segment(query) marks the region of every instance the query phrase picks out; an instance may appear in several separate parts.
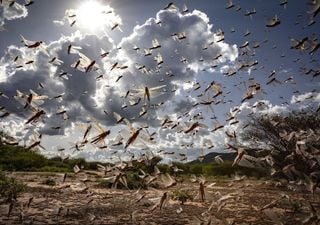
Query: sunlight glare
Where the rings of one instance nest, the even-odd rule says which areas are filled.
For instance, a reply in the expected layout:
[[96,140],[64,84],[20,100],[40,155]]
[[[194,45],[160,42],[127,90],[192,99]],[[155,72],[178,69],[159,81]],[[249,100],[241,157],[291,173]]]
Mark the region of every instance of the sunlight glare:
[[76,12],[77,18],[77,24],[82,28],[92,31],[103,30],[107,27],[112,27],[115,23],[119,23],[119,20],[121,20],[118,16],[114,14],[113,9],[108,5],[103,5],[98,2],[93,0],[89,0],[84,3],[80,6]]

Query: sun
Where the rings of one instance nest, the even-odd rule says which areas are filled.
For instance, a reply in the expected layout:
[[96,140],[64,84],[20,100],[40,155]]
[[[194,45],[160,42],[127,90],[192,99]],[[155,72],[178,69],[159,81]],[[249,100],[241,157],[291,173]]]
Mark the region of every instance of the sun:
[[115,14],[113,8],[112,8],[108,5],[103,5],[100,3],[96,1],[92,0],[89,0],[85,2],[76,10],[77,24],[80,28],[86,29],[91,31],[95,31],[104,30],[109,27],[109,28],[121,23],[121,21],[120,17]]

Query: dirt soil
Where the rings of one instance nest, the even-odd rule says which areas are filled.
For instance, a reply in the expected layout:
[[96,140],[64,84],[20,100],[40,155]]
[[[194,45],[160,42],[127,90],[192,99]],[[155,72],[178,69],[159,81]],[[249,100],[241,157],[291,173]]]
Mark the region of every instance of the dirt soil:
[[[24,182],[27,186],[25,192],[20,195],[8,217],[9,204],[2,201],[0,205],[0,224],[44,224],[48,225],[55,224],[144,224],[164,225],[207,224],[252,224],[256,225],[281,224],[302,224],[304,220],[310,216],[310,202],[320,216],[320,196],[319,191],[312,194],[301,186],[294,186],[273,181],[257,180],[218,180],[212,179],[206,183],[206,201],[202,203],[197,196],[199,185],[186,180],[174,187],[164,190],[153,189],[147,190],[126,190],[110,189],[99,186],[100,179],[94,174],[87,175],[81,174],[76,175],[69,174],[66,181],[62,183],[63,174],[55,173],[36,173],[22,172],[20,173],[12,173],[8,175]],[[178,202],[171,199],[172,191],[177,189],[186,189],[191,191],[195,197],[194,201],[189,201],[182,205]],[[152,211],[151,210],[166,190],[169,196],[161,211],[159,207]],[[55,185],[51,186],[44,183],[49,180],[54,180]],[[81,182],[83,178],[89,179],[85,183]],[[29,198],[33,199],[28,207]],[[273,201],[273,205],[265,206]],[[143,194],[144,198],[140,199]]]

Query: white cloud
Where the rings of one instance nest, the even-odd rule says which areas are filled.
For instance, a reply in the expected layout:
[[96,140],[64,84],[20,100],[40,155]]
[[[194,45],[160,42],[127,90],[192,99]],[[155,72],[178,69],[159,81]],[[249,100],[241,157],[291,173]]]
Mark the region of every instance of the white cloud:
[[[314,98],[314,94],[310,92],[306,92],[308,93],[297,95],[293,95],[290,102],[292,104],[299,103],[304,101],[309,100]],[[317,93],[317,98],[319,98],[318,96],[320,95],[318,94]]]
[[55,25],[60,27],[65,25],[65,22],[61,20],[55,20],[54,19],[53,24],[55,24]]
[[[193,106],[196,101],[196,94],[191,91],[193,87],[186,85],[186,81],[202,82],[200,74],[215,64],[224,65],[233,63],[238,56],[237,46],[221,42],[215,42],[217,35],[212,31],[212,27],[206,14],[196,10],[190,13],[182,14],[177,11],[167,10],[158,12],[156,18],[149,18],[144,24],[135,27],[132,34],[122,39],[119,45],[122,48],[118,50],[113,40],[107,35],[99,36],[80,31],[76,32],[69,36],[63,36],[58,40],[47,44],[43,43],[50,55],[46,54],[42,51],[16,46],[10,46],[5,54],[1,59],[1,78],[0,89],[11,99],[0,99],[1,105],[5,105],[6,109],[20,118],[14,122],[23,128],[25,120],[33,113],[23,109],[23,105],[13,99],[16,89],[28,94],[30,88],[38,93],[49,97],[41,106],[45,111],[44,123],[27,127],[30,130],[34,129],[44,134],[43,146],[50,146],[61,140],[61,135],[66,135],[59,145],[70,148],[70,143],[81,140],[82,131],[75,128],[74,124],[96,118],[105,129],[111,129],[110,141],[124,125],[116,125],[112,113],[117,112],[134,122],[150,124],[149,132],[157,131],[157,149],[163,148],[176,151],[181,149],[181,145],[188,145],[193,144],[190,155],[203,154],[199,150],[207,148],[210,139],[216,147],[224,144],[223,131],[209,132],[212,128],[211,124],[204,128],[197,128],[198,132],[194,135],[182,132],[178,133],[176,129],[170,129],[162,130],[159,119],[169,115],[180,115],[186,112],[191,111],[189,116],[184,116],[179,120],[181,128],[185,129],[193,121],[192,117],[201,111]],[[164,90],[151,96],[150,105],[146,116],[139,118],[139,113],[144,103],[150,104],[143,100],[143,92],[139,95],[142,99],[138,106],[130,106],[130,101],[137,100],[133,93],[136,89],[148,87],[151,89],[162,85]],[[80,46],[79,51],[99,65],[99,70],[86,73],[70,67],[82,56],[76,51],[68,54],[67,49],[70,44],[74,46]],[[80,154],[94,160],[101,159],[111,155],[102,153],[93,146],[89,144],[87,150]],[[161,47],[153,49],[150,56],[144,56],[144,49],[150,49],[154,40],[158,41]],[[62,106],[67,112],[69,120],[65,120],[57,112]],[[158,66],[154,58],[160,53],[164,62]],[[101,57],[101,49],[110,53],[104,58]],[[180,39],[172,36],[183,34],[187,37]],[[127,98],[123,97],[128,90],[132,91]],[[221,54],[220,58],[214,62],[213,58]],[[138,151],[138,147],[133,144],[132,149]],[[71,151],[66,151],[66,154],[78,154]],[[139,51],[132,49],[136,46],[140,47]],[[55,57],[57,63],[49,62]],[[50,150],[48,154],[54,153],[55,148]],[[26,65],[27,60],[35,61]],[[120,76],[124,76],[119,81],[115,82]],[[20,60],[13,61],[18,55]],[[137,69],[138,65],[146,69]],[[62,94],[61,98],[52,98]],[[40,82],[44,87],[38,88]],[[206,85],[201,83],[202,89]],[[52,129],[59,126],[61,129]],[[162,106],[156,107],[160,102]],[[107,116],[103,111],[109,112]],[[102,75],[101,79],[95,79]],[[171,91],[177,89],[176,93]],[[122,107],[127,104],[127,108]]]
[[0,5],[0,27],[3,27],[6,23],[6,21],[24,18],[28,15],[28,11],[26,7],[16,2],[11,6],[9,6],[11,2],[5,1],[1,4]]
[[[21,118],[18,117],[13,115],[10,115],[5,121],[1,121],[0,126],[1,131],[2,131],[12,137],[14,137],[19,141],[20,141],[24,138],[28,131],[25,128],[22,123]],[[19,143],[22,144],[24,143]]]
[[320,103],[320,93],[316,93],[314,98],[315,102]]
[[[289,113],[294,111],[308,108],[311,109],[315,109],[319,107],[320,99],[320,93],[314,93],[309,92],[299,95],[293,95],[291,98],[291,103],[286,105],[281,105],[273,104],[268,100],[261,100],[256,102],[251,105],[248,101],[241,104],[238,108],[239,108],[239,112],[237,112],[236,116],[240,123],[236,126],[234,128],[237,134],[241,134],[243,131],[242,129],[243,125],[250,121],[249,115],[253,113],[256,115],[280,115],[284,116]],[[305,102],[307,97],[309,102]],[[228,129],[228,126],[225,128]],[[309,96],[313,96],[312,98]],[[266,147],[268,146],[263,146]]]
[[0,82],[5,82],[7,78],[6,71],[6,66],[4,64],[0,63]]

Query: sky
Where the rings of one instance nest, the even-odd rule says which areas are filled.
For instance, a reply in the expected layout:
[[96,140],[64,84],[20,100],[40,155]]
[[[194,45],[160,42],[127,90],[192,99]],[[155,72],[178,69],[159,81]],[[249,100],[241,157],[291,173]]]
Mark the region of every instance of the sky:
[[[27,147],[40,142],[36,147],[46,156],[83,157],[88,160],[109,161],[129,158],[143,154],[158,155],[168,160],[188,161],[213,151],[223,152],[229,139],[225,132],[241,134],[251,113],[280,114],[296,109],[312,108],[316,110],[320,105],[319,56],[319,15],[314,13],[320,3],[315,1],[281,0],[264,1],[260,0],[235,1],[213,0],[182,1],[130,0],[47,0],[35,1],[29,5],[22,1],[3,0],[0,6],[0,127],[18,143]],[[213,130],[218,125],[224,125],[220,130]],[[131,141],[135,133],[138,137]]]

